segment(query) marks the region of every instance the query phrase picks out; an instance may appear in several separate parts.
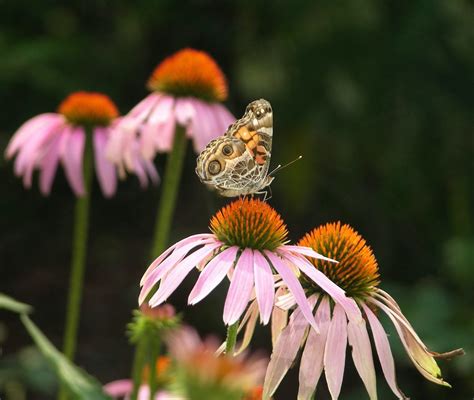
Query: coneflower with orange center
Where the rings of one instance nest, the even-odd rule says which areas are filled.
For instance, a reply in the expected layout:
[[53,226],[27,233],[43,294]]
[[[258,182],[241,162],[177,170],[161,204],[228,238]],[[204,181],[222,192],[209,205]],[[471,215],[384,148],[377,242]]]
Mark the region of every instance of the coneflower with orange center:
[[168,152],[172,150],[176,131],[178,127],[185,131],[186,136],[193,139],[194,149],[199,154],[212,139],[223,134],[227,128],[235,119],[229,111],[220,103],[227,99],[228,90],[225,76],[213,58],[206,52],[187,48],[181,50],[165,59],[157,66],[148,81],[148,87],[152,92],[128,113],[117,127],[117,134],[111,142],[108,151],[109,157],[117,164],[131,170],[135,169],[123,156],[122,147],[127,146],[128,141],[138,139],[140,143],[140,151],[146,159],[152,159],[157,152]]
[[[58,113],[51,113],[41,114],[25,122],[13,136],[6,150],[6,159],[16,156],[14,168],[15,174],[23,177],[24,186],[30,189],[34,170],[38,169],[40,173],[39,178],[40,190],[45,196],[50,193],[55,175],[59,164],[63,165],[67,179],[74,193],[79,197],[84,196],[85,192],[83,172],[83,161],[86,148],[86,141],[92,139],[96,174],[103,193],[107,198],[115,194],[117,183],[117,176],[115,166],[106,157],[106,147],[112,135],[113,130],[119,120],[117,108],[109,97],[101,93],[80,91],[71,94],[58,106]],[[138,152],[138,144],[131,142],[127,151],[143,186],[147,185],[148,177],[153,181],[158,181],[158,175],[153,165],[148,161],[142,159]],[[88,139],[86,132],[91,132],[92,137]]]
[[[291,315],[288,325],[281,331],[276,341],[270,363],[267,370],[264,387],[264,398],[268,398],[275,392],[281,381],[295,360],[300,348],[303,349],[300,363],[298,399],[304,400],[312,398],[323,369],[332,399],[339,398],[342,385],[347,343],[352,347],[352,359],[371,399],[377,399],[376,380],[371,345],[366,323],[368,322],[383,373],[388,384],[395,395],[400,399],[407,399],[396,383],[394,361],[387,336],[376,314],[377,309],[383,311],[393,322],[401,341],[414,365],[426,379],[444,386],[450,386],[443,379],[434,357],[446,358],[462,354],[462,348],[449,353],[439,354],[428,350],[391,296],[378,287],[380,282],[377,262],[372,251],[363,238],[351,227],[338,222],[324,225],[308,233],[299,241],[298,245],[312,248],[338,260],[337,264],[330,263],[312,258],[308,258],[314,269],[323,273],[346,292],[348,299],[358,311],[359,317],[355,314],[350,315],[309,280],[302,276],[301,280],[310,301],[316,321],[320,327],[319,334],[312,329],[302,315],[302,311],[298,305]],[[288,309],[295,303],[290,294],[281,297],[277,304]]]
[[180,241],[161,254],[150,266],[141,280],[142,289],[139,298],[139,303],[145,301],[154,286],[159,283],[158,289],[149,300],[149,305],[153,307],[165,302],[191,271],[196,268],[200,271],[200,275],[188,298],[188,304],[195,304],[203,299],[228,275],[230,284],[224,306],[223,319],[225,324],[232,325],[240,319],[248,304],[255,296],[262,324],[267,324],[272,312],[276,288],[275,281],[281,281],[285,283],[309,324],[318,329],[298,276],[304,274],[305,278],[330,296],[350,314],[352,305],[348,303],[343,291],[313,266],[305,256],[334,262],[307,247],[287,245],[287,227],[276,211],[265,202],[255,199],[242,198],[223,208],[211,219],[210,226],[212,233],[194,235]]

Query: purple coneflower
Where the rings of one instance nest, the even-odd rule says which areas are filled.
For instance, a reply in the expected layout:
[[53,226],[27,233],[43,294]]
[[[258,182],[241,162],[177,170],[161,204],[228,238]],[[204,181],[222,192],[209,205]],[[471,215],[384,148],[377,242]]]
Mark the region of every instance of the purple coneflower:
[[210,229],[212,233],[194,235],[180,241],[161,254],[150,266],[141,280],[142,289],[139,298],[139,303],[144,302],[155,284],[160,283],[158,290],[149,299],[150,306],[154,307],[164,302],[176,289],[190,272],[197,266],[200,275],[188,298],[188,303],[193,305],[206,297],[227,275],[231,281],[224,306],[223,321],[230,326],[238,321],[254,294],[259,307],[261,323],[268,324],[273,308],[275,293],[275,281],[280,279],[285,283],[308,322],[317,329],[311,309],[302,286],[297,277],[302,272],[307,280],[327,293],[349,313],[353,312],[352,305],[345,296],[343,291],[326,277],[323,273],[315,269],[305,256],[328,261],[333,261],[307,247],[286,245],[287,239],[287,231],[286,226],[278,213],[265,202],[255,199],[244,198],[235,201],[220,210],[210,221]]
[[426,379],[444,386],[450,385],[442,379],[440,370],[435,360],[436,356],[445,358],[463,353],[461,349],[449,353],[441,354],[430,351],[420,339],[411,325],[402,313],[396,301],[387,293],[378,287],[380,282],[377,262],[372,251],[363,238],[348,225],[342,225],[338,222],[324,225],[305,235],[298,244],[323,253],[338,260],[337,264],[327,262],[321,259],[309,258],[315,269],[323,273],[336,284],[343,289],[363,317],[357,319],[347,314],[339,304],[335,303],[311,281],[302,276],[301,280],[312,306],[316,321],[321,330],[319,334],[310,328],[299,306],[293,311],[288,324],[281,332],[276,341],[270,363],[267,370],[264,387],[264,399],[272,395],[296,358],[299,349],[303,348],[299,372],[299,386],[298,399],[304,400],[312,398],[323,369],[332,399],[338,399],[340,392],[343,378],[347,343],[352,347],[352,359],[371,399],[377,399],[375,372],[369,335],[366,325],[367,321],[371,331],[376,350],[386,381],[395,395],[400,399],[407,399],[396,383],[394,362],[388,338],[376,314],[381,311],[387,315],[393,323],[404,347],[415,366]]
[[173,146],[174,138],[177,125],[182,126],[186,132],[186,136],[193,139],[195,152],[201,152],[209,142],[216,137],[223,134],[227,128],[235,119],[232,115],[220,102],[226,100],[228,94],[226,78],[216,62],[205,52],[192,49],[184,49],[167,58],[155,69],[148,82],[148,87],[152,92],[128,113],[117,127],[117,133],[111,141],[108,150],[109,157],[117,164],[124,165],[128,170],[133,170],[134,166],[130,164],[127,152],[122,149],[127,148],[129,142],[139,139],[142,155],[147,159],[152,159],[156,152],[170,152]]
[[[96,174],[104,196],[109,197],[116,192],[117,178],[114,165],[106,159],[105,150],[113,129],[118,120],[118,111],[115,105],[108,96],[99,93],[89,92],[76,92],[68,96],[60,105],[57,113],[47,113],[36,116],[24,123],[11,139],[5,154],[8,160],[16,155],[14,167],[15,175],[23,177],[24,187],[31,188],[33,173],[36,168],[40,171],[39,184],[41,192],[46,196],[50,193],[52,185],[59,163],[63,165],[68,182],[76,196],[83,196],[85,192],[83,172],[83,161],[86,145],[86,131],[91,130]],[[143,159],[135,149],[138,144],[129,142],[130,152],[135,172],[144,186],[147,182],[147,175],[155,182],[158,178],[157,173],[151,162]]]

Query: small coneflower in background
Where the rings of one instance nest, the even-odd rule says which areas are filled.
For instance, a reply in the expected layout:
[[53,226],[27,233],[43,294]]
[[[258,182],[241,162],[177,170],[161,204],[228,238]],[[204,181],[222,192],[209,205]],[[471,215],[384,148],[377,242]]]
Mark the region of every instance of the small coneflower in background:
[[275,294],[275,281],[280,280],[286,284],[307,320],[317,329],[310,306],[298,277],[302,272],[307,279],[328,294],[349,313],[354,312],[352,303],[345,297],[344,292],[311,264],[305,256],[331,261],[308,247],[287,245],[287,231],[286,226],[278,213],[265,202],[255,199],[244,198],[235,201],[221,209],[211,220],[210,227],[211,233],[194,235],[182,240],[169,248],[151,264],[141,280],[142,289],[139,298],[139,303],[145,302],[155,284],[160,284],[158,289],[149,300],[150,306],[154,307],[164,302],[176,289],[190,272],[195,268],[200,271],[200,275],[188,298],[188,303],[193,305],[205,298],[227,275],[231,281],[224,306],[223,319],[225,324],[232,325],[237,323],[252,297],[256,297],[262,323],[267,325],[273,309]]
[[[118,121],[118,111],[115,105],[108,96],[100,93],[90,92],[76,92],[68,96],[60,105],[57,113],[49,113],[41,114],[25,122],[13,136],[5,152],[6,158],[10,159],[16,155],[14,171],[17,176],[23,176],[24,187],[31,188],[34,169],[39,170],[39,184],[41,192],[46,196],[50,193],[56,171],[61,162],[68,181],[76,196],[83,196],[86,191],[83,173],[84,158],[87,152],[87,130],[92,133],[92,142],[95,171],[104,196],[109,197],[115,193],[117,184],[117,177],[115,167],[105,156],[106,147],[111,137],[111,133]],[[137,150],[138,143],[129,142],[131,158],[135,166],[134,170],[139,177],[142,184],[147,184],[147,175],[155,182],[158,178],[157,173],[151,162],[143,159]]]
[[[387,315],[393,323],[404,347],[415,366],[426,379],[444,386],[450,386],[443,379],[435,358],[447,358],[464,353],[461,349],[448,353],[441,354],[430,351],[421,340],[405,317],[394,299],[379,287],[380,280],[377,262],[372,251],[363,238],[348,225],[342,225],[338,222],[324,225],[305,235],[298,244],[323,253],[338,260],[336,264],[313,258],[308,259],[318,271],[322,272],[344,290],[364,318],[355,320],[338,304],[334,304],[330,298],[309,280],[302,276],[301,281],[314,309],[315,318],[320,328],[319,334],[312,329],[302,315],[302,310],[298,307],[293,311],[288,324],[281,332],[275,344],[270,363],[267,370],[264,388],[264,399],[272,395],[296,358],[299,348],[303,349],[300,363],[298,400],[312,399],[323,369],[332,399],[338,399],[343,379],[347,343],[352,347],[352,359],[371,399],[377,399],[375,371],[371,346],[366,321],[368,322],[382,370],[388,384],[395,395],[400,399],[407,399],[396,383],[394,362],[388,338],[376,314],[381,311]],[[288,299],[283,300],[288,308],[292,300]]]
[[151,93],[139,103],[125,116],[117,127],[117,133],[111,141],[108,150],[108,154],[111,160],[120,165],[125,165],[127,169],[133,170],[134,166],[129,161],[125,148],[129,148],[129,142],[138,139],[140,144],[140,150],[144,157],[151,160],[157,152],[171,152],[173,145],[177,125],[185,128],[186,136],[193,139],[195,152],[200,152],[214,138],[224,133],[227,128],[235,119],[229,111],[220,103],[227,99],[228,93],[226,78],[216,62],[205,52],[192,49],[183,49],[165,59],[156,68],[149,79],[148,84]]
[[175,363],[175,377],[177,381],[177,385],[181,390],[185,398],[189,400],[220,400],[224,399],[231,400],[255,399],[255,388],[261,384],[268,360],[260,356],[249,356],[242,354],[236,357],[229,355],[216,355],[220,342],[215,338],[208,338],[202,341],[196,331],[189,327],[184,327],[179,331],[169,335],[166,340],[170,354]]

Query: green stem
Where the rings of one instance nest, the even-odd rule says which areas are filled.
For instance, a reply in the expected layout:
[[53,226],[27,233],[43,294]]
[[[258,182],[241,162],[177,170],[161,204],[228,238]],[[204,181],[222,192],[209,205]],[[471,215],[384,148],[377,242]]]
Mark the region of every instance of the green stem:
[[[68,359],[73,360],[76,348],[78,328],[80,316],[80,310],[84,278],[88,233],[90,202],[92,183],[93,164],[92,133],[91,129],[86,129],[86,140],[83,163],[83,174],[85,195],[77,198],[75,207],[72,255],[67,308],[63,352]],[[62,385],[57,399],[64,400],[68,397],[64,387]]]
[[175,132],[173,147],[171,152],[168,156],[165,173],[161,187],[162,192],[158,211],[155,224],[154,235],[152,245],[151,257],[154,258],[160,255],[168,244],[168,240],[172,218],[174,213],[177,194],[181,178],[186,150],[187,140],[185,134],[185,128],[178,125]]
[[225,352],[228,356],[229,355],[233,356],[235,348],[238,330],[239,323],[238,321],[232,325],[228,326],[226,342]]
[[138,341],[136,346],[133,364],[132,371],[133,389],[129,400],[136,400],[141,383],[142,383],[143,369],[146,363],[148,350],[147,341],[142,338]]
[[150,337],[149,358],[149,367],[150,365],[149,372],[150,370],[149,378],[150,400],[154,400],[156,392],[158,388],[158,384],[156,366],[157,362],[160,352],[160,339],[157,335],[153,337]]

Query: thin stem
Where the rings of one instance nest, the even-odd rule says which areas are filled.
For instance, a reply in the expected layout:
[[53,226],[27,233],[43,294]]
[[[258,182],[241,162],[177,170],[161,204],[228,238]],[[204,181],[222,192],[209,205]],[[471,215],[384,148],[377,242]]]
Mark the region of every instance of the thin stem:
[[157,362],[160,352],[160,339],[157,335],[149,338],[150,344],[149,349],[149,363],[150,369],[149,380],[150,396],[150,400],[154,400],[156,392],[158,388],[157,372],[156,368]]
[[[92,184],[93,163],[92,134],[92,129],[86,129],[86,142],[83,163],[83,173],[85,194],[81,197],[77,198],[75,208],[71,267],[68,296],[68,301],[66,317],[63,352],[68,359],[73,360],[76,348],[80,315],[80,310],[84,277],[88,234],[90,203]],[[64,386],[61,386],[58,399],[63,400],[68,398]]]
[[236,343],[237,336],[239,323],[238,321],[232,325],[228,326],[226,342],[225,353],[228,355],[233,356]]
[[182,174],[187,142],[185,134],[185,128],[178,125],[175,132],[173,147],[172,151],[168,156],[165,173],[162,184],[162,192],[158,211],[155,224],[154,236],[153,238],[151,256],[153,258],[157,257],[164,250],[168,243],[170,228],[175,208],[176,199]]
[[129,400],[136,400],[138,393],[142,380],[143,369],[146,363],[148,347],[147,345],[147,341],[142,338],[138,342],[136,346],[133,364],[132,371],[133,389]]

